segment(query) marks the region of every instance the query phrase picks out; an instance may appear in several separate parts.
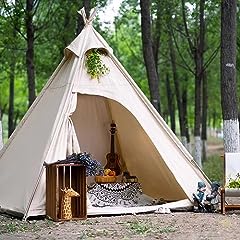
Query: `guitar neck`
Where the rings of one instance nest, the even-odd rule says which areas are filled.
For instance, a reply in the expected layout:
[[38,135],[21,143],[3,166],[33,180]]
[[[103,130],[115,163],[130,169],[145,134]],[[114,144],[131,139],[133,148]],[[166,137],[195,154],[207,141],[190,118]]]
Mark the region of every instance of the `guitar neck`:
[[114,154],[113,153],[115,152],[115,147],[114,138],[114,134],[111,134],[111,140],[110,153]]

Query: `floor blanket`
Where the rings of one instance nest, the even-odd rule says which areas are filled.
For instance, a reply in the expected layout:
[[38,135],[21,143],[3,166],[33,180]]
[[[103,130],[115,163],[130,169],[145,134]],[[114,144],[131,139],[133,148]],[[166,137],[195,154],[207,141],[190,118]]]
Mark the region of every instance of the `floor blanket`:
[[117,206],[131,207],[138,206],[142,191],[140,183],[121,183],[117,182],[115,183],[108,183],[100,184],[96,183],[89,186],[88,187],[88,196],[92,205],[96,207]]

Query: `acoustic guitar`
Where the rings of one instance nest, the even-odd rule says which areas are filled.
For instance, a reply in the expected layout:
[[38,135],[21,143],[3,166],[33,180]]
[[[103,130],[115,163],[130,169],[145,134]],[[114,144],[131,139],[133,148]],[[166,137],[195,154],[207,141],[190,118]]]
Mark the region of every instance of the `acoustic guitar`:
[[112,170],[115,171],[116,175],[120,175],[121,173],[120,162],[119,164],[120,159],[119,155],[116,153],[115,152],[115,147],[114,138],[116,131],[116,125],[115,123],[111,123],[110,134],[111,132],[111,138],[110,151],[111,152],[106,155],[107,163],[104,168],[107,169],[107,168]]

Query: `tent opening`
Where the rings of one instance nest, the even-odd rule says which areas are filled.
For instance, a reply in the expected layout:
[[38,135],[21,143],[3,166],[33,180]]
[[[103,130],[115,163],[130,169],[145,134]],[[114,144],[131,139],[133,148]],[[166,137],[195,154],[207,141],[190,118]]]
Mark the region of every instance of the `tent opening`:
[[[77,105],[76,109],[72,116],[72,118],[79,143],[81,151],[90,153],[93,158],[101,162],[102,166],[105,166],[106,162],[106,155],[110,150],[110,125],[113,120],[116,124],[117,128],[115,146],[116,151],[120,156],[121,171],[129,171],[132,175],[137,176],[142,188],[144,194],[156,199],[163,198],[169,201],[175,201],[188,198],[187,197],[178,183],[157,149],[154,145],[146,132],[131,112],[122,105],[116,101],[102,96],[94,95],[78,94]],[[91,178],[87,180],[89,184],[95,179]],[[163,140],[159,139],[160,143]]]

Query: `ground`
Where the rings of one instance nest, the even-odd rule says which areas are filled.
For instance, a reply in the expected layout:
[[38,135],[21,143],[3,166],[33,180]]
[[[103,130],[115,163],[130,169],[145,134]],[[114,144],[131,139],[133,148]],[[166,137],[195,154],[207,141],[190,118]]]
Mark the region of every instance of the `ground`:
[[[223,240],[240,239],[240,211],[229,212],[225,215],[218,213],[204,213],[182,212],[173,212],[169,214],[160,214],[154,213],[148,214],[130,215],[106,217],[92,217],[85,220],[62,222],[54,222],[46,219],[42,220],[33,220],[25,222],[5,215],[0,215],[0,240],[15,240],[19,239],[26,240],[31,240],[35,239],[42,240],[58,240],[103,239],[121,239],[125,240],[129,239],[134,240],[148,239],[195,240]],[[209,148],[210,154],[221,154],[223,149],[221,145],[216,145]]]
[[133,240],[150,239],[192,240],[209,240],[214,239],[218,240],[233,239],[239,239],[240,233],[240,213],[228,213],[225,215],[218,213],[204,213],[182,212],[176,212],[169,214],[156,214],[156,213],[136,215],[130,215],[110,217],[92,217],[85,220],[73,221],[59,223],[47,220],[34,220],[25,222],[7,217],[9,216],[0,215],[0,239],[7,240],[13,240],[18,239],[31,240],[35,239],[42,240],[67,239],[71,240],[90,239],[129,239]]
[[222,156],[224,152],[223,145],[223,143],[219,141],[217,142],[211,142],[211,144],[208,144],[207,149],[207,154],[208,158],[210,156]]

